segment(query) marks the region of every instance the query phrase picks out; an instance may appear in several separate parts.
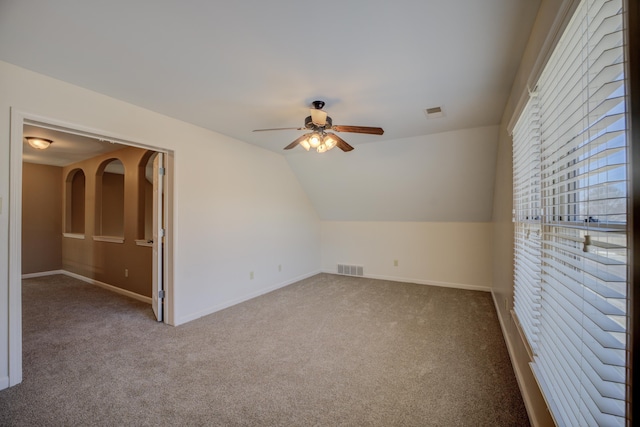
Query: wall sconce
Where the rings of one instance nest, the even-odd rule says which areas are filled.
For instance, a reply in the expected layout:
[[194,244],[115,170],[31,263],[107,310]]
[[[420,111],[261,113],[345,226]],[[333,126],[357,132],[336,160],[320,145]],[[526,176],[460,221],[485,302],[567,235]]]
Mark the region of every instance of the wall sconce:
[[31,147],[41,150],[47,149],[53,142],[53,141],[48,139],[36,137],[25,137],[25,138]]

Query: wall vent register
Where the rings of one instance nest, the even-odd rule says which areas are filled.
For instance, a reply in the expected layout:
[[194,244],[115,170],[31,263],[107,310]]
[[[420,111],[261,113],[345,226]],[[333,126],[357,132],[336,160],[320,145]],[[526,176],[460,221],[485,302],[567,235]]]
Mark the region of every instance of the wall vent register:
[[337,266],[337,270],[338,274],[345,275],[356,276],[360,276],[360,277],[364,276],[363,271],[363,266],[359,266],[342,264],[338,264]]

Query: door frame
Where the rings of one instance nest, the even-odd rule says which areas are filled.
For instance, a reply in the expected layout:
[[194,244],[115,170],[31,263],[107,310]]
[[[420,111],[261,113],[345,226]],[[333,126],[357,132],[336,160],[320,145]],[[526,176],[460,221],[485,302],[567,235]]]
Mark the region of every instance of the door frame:
[[9,240],[8,291],[8,307],[9,335],[8,339],[9,387],[19,384],[22,380],[22,269],[21,265],[22,235],[22,172],[23,150],[23,124],[33,124],[44,127],[49,127],[71,133],[109,141],[116,143],[164,153],[165,157],[165,203],[164,207],[165,225],[165,243],[163,255],[164,296],[163,307],[165,315],[163,322],[174,326],[173,246],[173,151],[153,144],[99,129],[92,129],[88,127],[18,110],[12,107],[10,113],[11,120],[10,133]]

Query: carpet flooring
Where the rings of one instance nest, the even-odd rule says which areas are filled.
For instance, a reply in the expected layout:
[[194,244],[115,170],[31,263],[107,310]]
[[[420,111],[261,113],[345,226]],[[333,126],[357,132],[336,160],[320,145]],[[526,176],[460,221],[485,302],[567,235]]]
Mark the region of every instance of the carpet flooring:
[[5,426],[474,426],[525,426],[529,423],[489,293],[325,274],[321,274],[175,328],[153,321],[151,306],[62,275],[23,280],[23,383],[0,392],[0,425]]

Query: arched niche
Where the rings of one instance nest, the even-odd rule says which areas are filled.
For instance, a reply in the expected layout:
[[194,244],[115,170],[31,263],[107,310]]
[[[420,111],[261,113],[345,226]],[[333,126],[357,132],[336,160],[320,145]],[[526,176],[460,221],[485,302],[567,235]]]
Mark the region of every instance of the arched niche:
[[85,201],[86,181],[83,169],[73,169],[67,174],[65,182],[65,209],[64,213],[65,223],[65,233],[76,234],[85,234]]
[[106,236],[124,238],[124,208],[125,170],[124,165],[121,160],[116,158],[105,160],[99,167],[96,174],[96,207],[95,224],[96,228],[95,233],[96,236]]
[[147,242],[152,239],[153,217],[153,163],[157,153],[153,151],[147,151],[142,157],[138,165],[138,220],[137,235],[140,240]]

